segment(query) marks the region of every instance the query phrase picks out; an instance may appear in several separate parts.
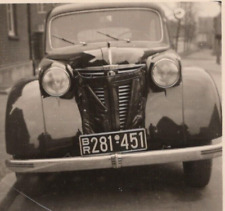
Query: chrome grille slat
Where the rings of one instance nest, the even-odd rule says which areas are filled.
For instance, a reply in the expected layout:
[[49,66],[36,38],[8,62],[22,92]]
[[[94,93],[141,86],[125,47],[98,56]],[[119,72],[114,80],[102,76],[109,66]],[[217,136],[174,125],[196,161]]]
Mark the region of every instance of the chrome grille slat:
[[127,107],[119,107],[119,109],[120,111],[125,110],[127,110]]
[[128,99],[122,99],[124,100],[119,100],[119,103],[124,103],[125,105],[126,101],[128,104]]
[[119,111],[119,114],[123,114],[128,112],[126,110],[124,111]]
[[122,122],[126,120],[125,116],[124,118],[120,118],[120,122]]
[[82,71],[82,74],[87,74],[100,75],[104,75],[104,72],[98,72],[92,71],[86,72],[88,71]]
[[130,86],[128,85],[121,85],[120,87],[119,85],[119,89],[124,88],[126,88]]
[[104,98],[104,94],[95,93],[97,94],[99,98]]
[[125,114],[121,114],[120,117],[121,120],[123,118],[127,115]]
[[120,99],[128,99],[130,97],[128,96],[120,96]]
[[123,70],[118,70],[119,75],[121,73],[125,73],[130,72],[128,73],[136,71],[136,69],[130,69],[132,70],[129,69],[125,70],[127,69]]
[[[127,107],[128,106],[128,101],[127,102],[127,103],[121,103],[119,102],[120,107]],[[129,100],[130,99],[126,99],[128,100]]]
[[126,92],[127,93],[123,92],[125,93],[119,92],[119,96],[126,96],[130,94]]
[[127,88],[120,88],[119,91],[121,92],[128,91],[129,93],[129,89]]

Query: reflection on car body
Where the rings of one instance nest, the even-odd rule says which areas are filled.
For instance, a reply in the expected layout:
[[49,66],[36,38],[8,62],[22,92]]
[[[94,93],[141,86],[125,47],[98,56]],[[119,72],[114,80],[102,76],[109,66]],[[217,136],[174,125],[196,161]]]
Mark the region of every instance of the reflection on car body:
[[212,78],[201,68],[182,67],[180,57],[171,49],[163,11],[157,5],[149,3],[98,3],[79,5],[63,5],[52,10],[46,21],[45,46],[45,55],[41,61],[38,68],[39,73],[38,78],[27,79],[19,82],[13,87],[8,99],[6,118],[6,142],[7,152],[14,157],[6,161],[7,166],[19,175],[42,172],[70,171],[90,169],[115,168],[173,162],[179,161],[183,162],[185,177],[188,184],[192,186],[202,187],[209,183],[211,168],[211,159],[221,155],[222,148],[220,144],[212,145],[210,141],[221,137],[221,111],[220,100]]

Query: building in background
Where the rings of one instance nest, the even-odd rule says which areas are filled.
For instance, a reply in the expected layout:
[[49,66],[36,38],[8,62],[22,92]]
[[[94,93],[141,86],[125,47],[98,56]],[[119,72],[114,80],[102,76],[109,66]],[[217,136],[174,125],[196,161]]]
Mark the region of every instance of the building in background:
[[[34,59],[39,51],[34,51],[37,40],[43,36],[44,27],[44,23],[47,13],[58,4],[0,4],[0,74],[0,89],[11,86],[17,80],[25,76],[34,75],[34,68],[39,61]],[[168,19],[168,27],[173,46],[179,53],[183,53],[195,50],[203,46],[212,47],[217,57],[217,63],[220,63],[221,49],[221,14],[214,18],[212,17],[198,17],[198,13],[202,7],[197,7],[197,4],[190,2],[179,2],[173,4],[171,9],[167,4],[165,11],[172,17]],[[186,14],[184,18],[179,22],[173,17],[173,8],[180,7],[184,9]],[[218,1],[219,5],[222,3]]]
[[[216,56],[216,60],[217,64],[220,64],[220,60],[222,48],[221,41],[222,36],[221,33],[222,29],[221,31],[221,11],[214,19],[214,28],[215,44],[215,48],[214,46]],[[221,2],[220,3],[221,5]]]
[[[168,15],[169,22],[168,27],[174,47],[179,53],[184,54],[198,50],[203,47],[212,48],[215,54],[218,52],[218,56],[221,52],[221,15],[217,15],[220,13],[221,0],[217,2],[209,2],[205,3],[201,2],[177,2],[173,4],[167,3],[166,12]],[[180,8],[184,9],[185,13],[184,18],[180,21],[173,18],[173,8]]]
[[32,43],[37,35],[39,33],[44,31],[44,24],[45,18],[47,14],[52,8],[56,6],[55,4],[0,4],[0,57],[0,89],[5,88],[10,86],[17,80],[25,76],[32,75],[34,71],[33,68],[33,61],[32,63],[33,54]]

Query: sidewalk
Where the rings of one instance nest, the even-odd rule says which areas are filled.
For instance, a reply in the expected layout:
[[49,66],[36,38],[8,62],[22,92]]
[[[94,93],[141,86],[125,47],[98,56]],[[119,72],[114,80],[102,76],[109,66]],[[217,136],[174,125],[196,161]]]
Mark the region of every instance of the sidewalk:
[[1,180],[0,185],[0,210],[8,210],[8,209],[13,202],[17,196],[18,194],[15,189],[13,189],[14,186],[16,182],[16,178],[14,173],[9,173]]
[[10,90],[10,87],[12,87],[14,83],[15,83],[22,78],[27,77],[29,77],[33,75],[33,70],[32,61],[28,60],[30,61],[19,62],[14,64],[3,65],[1,66],[0,64],[0,94],[8,94]]
[[201,50],[200,50],[191,54],[182,57],[182,64],[185,66],[199,66],[205,69],[210,72],[213,71],[222,73],[221,72],[221,65],[218,65],[216,62],[216,56],[212,54],[212,50],[210,49],[203,49]]

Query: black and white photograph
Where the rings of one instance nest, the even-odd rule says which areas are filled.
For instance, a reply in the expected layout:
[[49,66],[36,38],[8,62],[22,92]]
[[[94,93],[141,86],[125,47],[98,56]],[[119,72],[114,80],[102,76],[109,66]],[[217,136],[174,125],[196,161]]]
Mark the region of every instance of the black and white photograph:
[[35,2],[16,1],[8,2],[0,0],[0,210],[5,211],[124,211],[176,211],[223,211],[222,120],[222,49],[222,1],[137,1],[121,0],[103,1],[91,0],[64,2],[45,1]]

